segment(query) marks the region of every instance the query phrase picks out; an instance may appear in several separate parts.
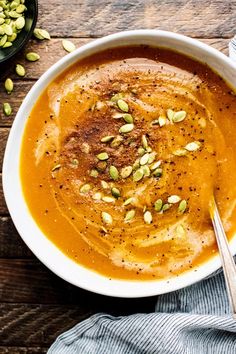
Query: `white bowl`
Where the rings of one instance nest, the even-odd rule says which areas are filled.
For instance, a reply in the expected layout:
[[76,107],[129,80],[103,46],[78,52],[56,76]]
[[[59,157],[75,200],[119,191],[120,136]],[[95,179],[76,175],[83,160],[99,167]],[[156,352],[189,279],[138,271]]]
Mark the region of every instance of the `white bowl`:
[[[155,30],[136,30],[113,34],[94,41],[81,47],[72,53],[64,57],[45,72],[32,88],[24,100],[15,118],[8,140],[5,153],[3,167],[3,187],[7,205],[14,223],[21,237],[31,250],[46,266],[63,279],[79,287],[101,294],[119,297],[143,297],[166,293],[185,287],[199,281],[217,270],[221,264],[218,255],[196,268],[186,272],[179,276],[168,280],[147,281],[111,280],[76,263],[60,251],[40,230],[30,213],[23,195],[20,177],[19,166],[22,137],[27,119],[38,97],[51,81],[72,64],[78,60],[105,49],[118,46],[143,44],[169,48],[190,56],[201,62],[206,63],[219,74],[234,88],[236,87],[236,65],[226,56],[215,49],[194,39],[170,32]],[[236,254],[236,236],[230,241],[231,251]]]

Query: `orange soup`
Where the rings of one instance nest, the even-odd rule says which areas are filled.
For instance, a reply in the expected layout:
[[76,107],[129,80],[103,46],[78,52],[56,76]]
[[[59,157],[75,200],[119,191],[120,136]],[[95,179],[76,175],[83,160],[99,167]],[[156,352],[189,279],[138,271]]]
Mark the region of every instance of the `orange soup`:
[[202,263],[214,255],[217,249],[209,214],[209,201],[214,191],[228,237],[232,236],[236,228],[236,211],[235,207],[236,193],[236,96],[223,80],[207,66],[172,51],[144,46],[113,48],[78,62],[54,80],[41,95],[28,118],[23,139],[21,155],[21,179],[26,202],[33,217],[45,235],[66,255],[85,267],[112,278],[129,279],[165,279],[179,274]]

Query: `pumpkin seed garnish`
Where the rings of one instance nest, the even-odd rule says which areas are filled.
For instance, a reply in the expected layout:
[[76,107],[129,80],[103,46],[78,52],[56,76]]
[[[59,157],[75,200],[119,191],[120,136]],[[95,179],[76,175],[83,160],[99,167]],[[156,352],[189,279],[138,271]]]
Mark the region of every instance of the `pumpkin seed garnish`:
[[73,52],[76,48],[74,44],[75,43],[73,43],[70,41],[65,39],[63,40],[62,41],[62,45],[65,51],[69,52],[69,53]]
[[12,43],[7,41],[3,46],[3,48],[7,48],[12,46]]
[[46,30],[38,28],[35,28],[33,33],[35,37],[36,38],[40,40],[44,40],[45,39],[50,40],[50,38],[51,38],[49,33]]
[[147,177],[150,176],[150,170],[148,166],[146,165],[142,166],[141,167],[143,171],[143,177]]
[[138,149],[138,153],[141,157],[142,156],[145,154],[145,149],[143,147],[139,147]]
[[10,116],[12,112],[12,109],[10,104],[8,103],[3,103],[3,111],[6,116]]
[[101,217],[102,215],[102,219],[105,224],[112,224],[113,220],[111,215],[110,214],[106,212],[102,212]]
[[126,124],[122,126],[121,127],[119,130],[119,132],[123,134],[131,132],[134,128],[134,124],[130,123],[132,124]]
[[158,199],[154,204],[155,211],[160,212],[162,208],[163,203],[162,200],[163,199]]
[[153,170],[151,171],[158,169],[156,168],[160,167],[161,163],[161,160],[160,160],[156,162],[154,162],[154,163],[150,165],[150,170]]
[[119,147],[121,144],[123,140],[123,137],[119,135],[117,136],[116,136],[113,140],[110,145],[112,148]]
[[110,157],[109,156],[106,152],[101,152],[103,153],[99,153],[97,156],[98,159],[102,161],[106,160]]
[[129,111],[129,107],[127,103],[122,99],[118,99],[117,104],[117,105],[121,111],[122,110],[123,112],[127,112]]
[[184,111],[177,111],[179,112],[175,112],[173,117],[172,120],[175,124],[176,123],[183,121],[185,118],[187,113]]
[[122,167],[120,174],[123,179],[127,178],[131,175],[133,168],[132,170],[132,166],[127,166],[123,168]]
[[185,147],[186,150],[192,152],[198,150],[200,148],[201,144],[199,141],[193,141],[195,142],[188,143]]
[[133,119],[132,115],[127,113],[125,114],[123,114],[123,119],[124,119],[126,123],[133,123],[134,120]]
[[7,41],[7,36],[5,33],[0,40],[0,47],[3,47]]
[[15,70],[17,75],[21,77],[24,77],[25,75],[25,68],[20,64],[16,64]]
[[146,224],[151,224],[152,222],[152,215],[150,211],[147,211],[145,212],[143,218],[144,216],[144,220]]
[[116,93],[118,94],[114,94],[111,98],[112,103],[113,102],[117,102],[118,100],[123,98],[124,96],[124,94],[122,93]]
[[186,234],[186,230],[184,229],[183,225],[179,224],[178,226],[177,224],[176,231],[175,229],[177,236],[177,237],[181,238],[185,238]]
[[39,54],[38,54],[34,52],[30,52],[26,54],[26,59],[31,62],[34,62],[40,59],[40,58]]
[[61,168],[61,164],[57,164],[57,165],[53,167],[51,171],[53,172]]
[[173,150],[173,155],[178,156],[185,156],[187,153],[188,152],[184,149],[178,149],[174,151]]
[[166,123],[166,118],[164,116],[160,116],[158,119],[160,127],[164,126]]
[[107,182],[102,180],[101,183],[102,188],[107,189],[109,188],[109,184]]
[[132,209],[128,211],[125,216],[124,221],[124,222],[128,222],[132,220],[134,218],[135,214],[135,210],[133,209]]
[[90,172],[90,176],[96,178],[97,178],[99,173],[98,172],[96,169],[92,169]]
[[142,135],[142,140],[141,138],[143,147],[145,150],[148,148],[148,142],[146,136],[147,135]]
[[[24,28],[25,24],[25,20],[24,17],[20,16],[22,17],[17,18],[15,22],[15,25],[16,29],[20,30]],[[13,33],[9,34],[10,35]]]
[[177,195],[172,195],[168,197],[168,203],[173,204],[177,203],[182,199]]
[[159,125],[159,120],[155,119],[157,120],[154,120],[150,123],[153,125]]
[[172,122],[175,112],[171,109],[167,109],[167,116],[170,122]]
[[124,203],[123,202],[123,206],[128,206],[126,205],[132,204],[133,200],[133,197],[129,197],[131,198],[126,199]]
[[168,210],[169,208],[170,210],[171,204],[166,203],[162,206],[162,210],[163,212]]
[[147,164],[147,163],[149,159],[149,153],[147,153],[143,155],[140,159],[140,165],[142,166],[146,164]]
[[156,155],[156,152],[151,152],[149,155],[148,164],[152,164],[155,159]]
[[162,168],[158,168],[153,171],[153,176],[157,177],[161,177],[163,172]]
[[14,86],[13,81],[9,78],[8,77],[5,81],[5,89],[8,94],[10,94],[13,90]]
[[180,204],[179,202],[178,211],[180,213],[184,213],[187,207],[187,201],[185,200],[181,200]]
[[82,187],[81,185],[80,192],[84,194],[89,192],[91,188],[90,184],[84,184]]
[[113,180],[117,180],[119,177],[119,172],[117,168],[115,166],[111,165],[109,169],[110,176]]
[[106,169],[107,165],[106,161],[99,161],[97,164],[97,168],[99,172],[102,172]]
[[133,175],[133,181],[136,182],[140,181],[143,177],[144,173],[143,169],[141,168],[140,168],[134,172]]
[[106,136],[101,139],[101,142],[106,143],[112,141],[114,138],[114,136],[110,135],[111,136]]
[[119,112],[115,112],[112,117],[115,119],[118,119],[123,118],[124,114]]
[[111,189],[111,191],[112,195],[116,198],[118,199],[121,195],[120,190],[118,188],[114,187]]
[[136,171],[140,166],[140,162],[139,164],[140,160],[139,158],[137,159],[136,159],[132,167],[133,171]]
[[101,200],[102,196],[100,192],[96,192],[98,193],[96,193],[91,197],[95,200]]
[[107,196],[103,196],[105,197],[102,197],[102,201],[109,203],[114,203],[115,202],[115,198]]

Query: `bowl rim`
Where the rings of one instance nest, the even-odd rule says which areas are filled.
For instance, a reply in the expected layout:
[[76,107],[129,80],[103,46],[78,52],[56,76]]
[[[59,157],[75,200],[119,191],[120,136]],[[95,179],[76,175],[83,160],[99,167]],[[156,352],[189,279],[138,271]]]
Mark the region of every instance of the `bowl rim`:
[[14,49],[14,41],[13,43],[12,49],[8,54],[1,59],[0,60],[0,65],[4,63],[8,60],[10,59],[18,53],[27,43],[29,41],[36,26],[37,21],[38,17],[38,0],[33,0],[35,5],[35,10],[33,14],[33,19],[32,24],[30,29],[23,38],[19,45],[16,45]]
[[[40,229],[31,215],[24,198],[20,182],[19,167],[19,158],[22,138],[28,116],[25,112],[30,112],[37,99],[50,82],[67,68],[75,62],[86,56],[91,55],[90,51],[99,52],[102,46],[121,40],[134,37],[139,38],[147,36],[156,40],[160,37],[164,39],[174,39],[189,45],[194,46],[221,59],[227,65],[236,71],[236,64],[231,61],[227,56],[204,43],[186,36],[167,31],[157,30],[133,30],[129,31],[120,32],[100,38],[82,46],[73,52],[62,58],[47,70],[32,87],[25,98],[14,120],[7,142],[4,156],[2,173],[3,189],[6,203],[13,221],[21,237],[37,258],[53,272],[60,277],[72,284],[95,293],[116,297],[133,298],[153,296],[171,292],[185,287],[195,283],[209,276],[221,266],[220,258],[218,254],[194,269],[186,271],[177,277],[164,280],[140,280],[110,279],[73,261],[55,246]],[[233,237],[230,242],[231,251],[236,254],[236,237]],[[38,237],[32,237],[31,230],[33,230]],[[115,47],[122,46],[122,44],[115,44]]]

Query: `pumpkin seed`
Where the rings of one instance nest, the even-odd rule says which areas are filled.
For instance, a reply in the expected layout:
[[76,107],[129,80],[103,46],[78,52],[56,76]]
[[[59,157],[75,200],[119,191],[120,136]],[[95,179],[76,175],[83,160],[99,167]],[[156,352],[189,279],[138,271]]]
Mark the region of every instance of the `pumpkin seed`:
[[24,77],[26,72],[25,73],[25,68],[20,64],[16,64],[15,70],[17,75],[21,77]]
[[109,135],[111,136],[106,136],[101,139],[101,142],[105,143],[108,142],[112,141],[114,137],[115,136]]
[[8,41],[10,42],[14,42],[17,37],[17,35],[18,34],[14,33],[10,36],[8,36]]
[[178,149],[174,151],[173,154],[173,155],[178,156],[185,156],[187,153],[188,152],[184,149]]
[[35,28],[33,33],[35,37],[36,38],[40,40],[44,40],[45,39],[50,40],[50,38],[51,38],[49,33],[46,30],[38,28]]
[[17,13],[22,14],[26,9],[25,5],[21,4],[17,6],[16,11]]
[[117,105],[121,111],[122,110],[123,112],[127,112],[129,111],[129,107],[127,103],[122,99],[118,99],[117,104]]
[[89,192],[91,188],[90,184],[84,184],[82,187],[81,185],[80,192],[84,194]]
[[127,199],[126,199],[124,203],[123,202],[123,206],[128,206],[126,205],[132,204],[133,200],[133,198],[131,197]]
[[39,54],[38,54],[34,52],[30,52],[26,54],[26,59],[31,62],[34,62],[40,59],[40,58]]
[[13,90],[14,86],[13,81],[9,78],[8,77],[5,81],[5,89],[8,94],[10,94]]
[[156,155],[156,152],[151,152],[149,155],[148,164],[152,164],[155,159]]
[[100,192],[96,192],[98,193],[96,193],[91,197],[95,200],[101,200],[102,196]]
[[150,170],[148,166],[146,165],[145,165],[141,167],[143,171],[143,176],[146,177],[150,176]]
[[112,195],[116,198],[118,199],[121,195],[120,190],[118,188],[114,187],[111,189],[111,191]]
[[20,16],[22,17],[17,18],[15,22],[15,25],[16,29],[20,30],[24,28],[25,24],[25,20],[24,17]]
[[167,109],[167,116],[170,122],[174,121],[173,120],[173,119],[175,112],[171,109]]
[[140,162],[139,164],[140,160],[139,158],[137,159],[136,159],[132,167],[133,171],[136,171],[140,166]]
[[57,164],[57,165],[53,167],[51,171],[53,172],[61,168],[61,164]]
[[22,16],[21,14],[16,12],[17,11],[11,10],[13,11],[10,11],[8,15],[12,18],[16,19]]
[[179,112],[175,112],[173,117],[172,120],[175,124],[176,123],[183,121],[186,117],[186,112],[184,111],[177,111]]
[[135,211],[136,210],[132,209],[128,211],[125,216],[124,221],[127,222],[131,221],[134,217],[135,215]]
[[143,218],[144,216],[144,220],[146,224],[151,224],[152,222],[152,215],[150,211],[147,211],[145,212]]
[[163,199],[158,199],[154,204],[155,211],[160,212],[162,208],[163,203],[162,200]]
[[177,195],[172,195],[168,197],[168,203],[173,204],[177,203],[182,199]]
[[147,153],[143,155],[140,159],[140,164],[141,166],[147,164],[147,163],[149,159],[149,153]]
[[112,224],[113,220],[111,215],[110,214],[106,212],[102,212],[101,217],[102,215],[102,219],[105,224]]
[[103,196],[105,197],[102,197],[102,201],[109,203],[114,203],[115,202],[115,198],[107,196]]
[[181,200],[180,204],[179,202],[178,211],[180,213],[184,213],[187,207],[187,201],[185,200]]
[[102,161],[106,160],[110,157],[109,156],[106,152],[101,152],[103,153],[99,153],[97,156],[98,159]]
[[99,172],[102,172],[106,169],[107,165],[106,161],[99,161],[97,164],[97,168]]
[[71,41],[67,40],[63,39],[65,40],[62,40],[62,45],[65,51],[69,52],[69,53],[73,52],[76,48],[75,46]]
[[186,237],[186,231],[183,226],[184,225],[179,224],[178,226],[177,224],[176,231],[175,229],[177,237],[181,238],[181,239]]
[[[0,25],[2,25],[5,21],[3,18],[0,18]],[[3,32],[4,34],[4,29]]]
[[185,147],[186,150],[192,152],[198,150],[200,148],[201,144],[199,141],[193,141],[195,142],[188,143]]
[[122,93],[116,93],[118,94],[114,94],[111,98],[112,103],[113,102],[117,102],[118,100],[123,98],[124,96],[124,94]]
[[160,116],[158,119],[160,127],[164,126],[166,123],[166,118],[164,116]]
[[133,118],[131,114],[125,113],[127,114],[123,114],[123,118],[125,121],[125,122],[129,123],[133,123]]
[[10,116],[12,112],[12,109],[10,104],[8,103],[3,103],[3,111],[6,116]]
[[5,36],[4,34],[0,40],[0,47],[3,47],[7,41],[7,36],[5,33]]
[[161,177],[163,172],[162,168],[158,168],[154,170],[153,175],[153,176],[157,177]]
[[117,136],[116,136],[113,140],[110,145],[112,148],[119,147],[121,144],[123,140],[123,137],[119,135]]
[[108,189],[109,187],[109,185],[106,181],[102,180],[101,183],[102,188],[104,189]]
[[141,157],[142,156],[145,154],[145,149],[143,147],[139,147],[138,149],[138,153]]
[[124,179],[129,177],[131,175],[133,168],[132,170],[132,166],[127,166],[123,168],[122,168],[120,173],[122,178]]
[[119,174],[118,170],[115,166],[111,165],[109,169],[110,176],[113,180],[117,180],[119,178]]
[[152,171],[157,169],[159,166],[160,168],[161,162],[160,160],[156,162],[152,164],[151,164],[150,168]]
[[3,28],[5,33],[7,36],[11,36],[13,33],[12,27],[8,24],[7,25],[5,20],[5,24],[2,25],[2,29]]
[[96,169],[92,169],[90,172],[90,176],[96,178],[98,177],[98,171]]
[[132,124],[126,124],[122,126],[121,127],[119,130],[120,134],[121,132],[122,134],[131,132],[134,128],[134,124],[130,123]]
[[133,181],[136,182],[140,181],[143,177],[144,174],[143,169],[139,168],[138,170],[134,172],[133,177]]
[[115,119],[118,119],[123,118],[124,114],[119,112],[115,112],[117,113],[114,113],[112,117]]
[[162,210],[163,212],[166,211],[171,208],[171,204],[166,203],[166,205],[165,203],[162,207]]
[[3,48],[7,48],[12,46],[12,43],[7,41],[3,46]]
[[153,125],[159,125],[159,120],[157,119],[155,120],[154,120],[150,123]]
[[142,135],[142,140],[141,138],[143,147],[145,150],[148,148],[148,142],[146,136],[147,135]]

